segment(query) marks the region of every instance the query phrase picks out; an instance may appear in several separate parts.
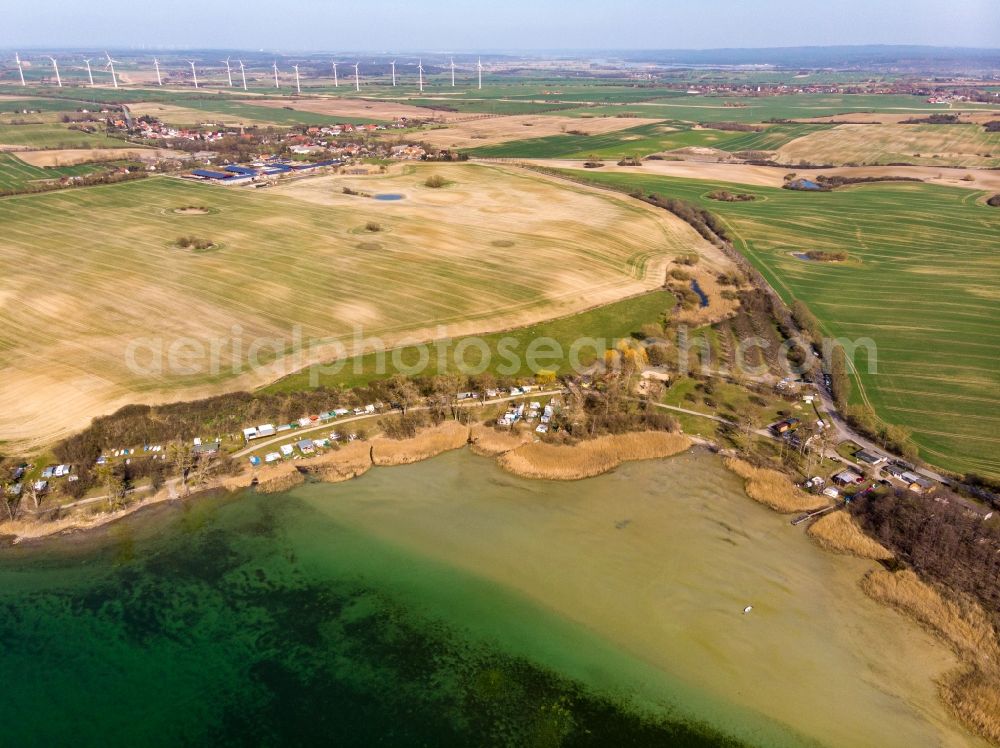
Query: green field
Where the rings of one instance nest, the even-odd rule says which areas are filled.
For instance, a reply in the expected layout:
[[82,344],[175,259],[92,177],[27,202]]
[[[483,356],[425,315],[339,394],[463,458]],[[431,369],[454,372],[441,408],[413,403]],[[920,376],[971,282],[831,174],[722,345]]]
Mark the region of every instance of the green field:
[[0,145],[22,146],[34,149],[93,148],[108,148],[121,147],[123,144],[121,140],[109,138],[102,132],[92,134],[70,129],[64,124],[53,123],[49,124],[0,125]]
[[[516,377],[530,377],[537,373],[528,366],[523,356],[532,340],[550,338],[558,342],[565,356],[539,361],[540,368],[560,374],[570,372],[568,354],[573,342],[586,336],[608,341],[608,347],[613,347],[615,341],[632,336],[645,324],[658,322],[675,304],[675,298],[668,291],[658,290],[573,315],[500,333],[481,336],[490,352],[488,371]],[[328,387],[357,387],[393,374],[397,371],[390,354],[381,370],[377,357],[373,354],[347,359],[339,372],[320,373],[314,382],[306,371],[284,378],[265,389],[274,392],[291,392],[309,388],[317,384]],[[460,367],[455,364],[455,347],[445,344],[443,349],[447,354],[447,367],[439,368],[435,352],[425,373],[431,375],[460,371]],[[420,361],[420,349],[411,347],[400,349],[397,355],[405,370]],[[502,339],[504,348],[518,355],[521,365],[514,370],[500,372],[507,361],[498,351]],[[601,354],[595,347],[580,351],[580,363],[588,365]],[[476,349],[470,349],[465,359],[466,365],[474,370],[482,361]]]
[[470,155],[481,157],[504,158],[617,159],[629,156],[643,157],[653,153],[691,147],[709,147],[734,152],[748,150],[769,150],[778,148],[797,138],[826,129],[829,125],[772,125],[759,132],[743,132],[708,129],[693,129],[686,123],[672,122],[663,124],[648,124],[600,135],[582,135],[564,134],[515,141],[469,150]]
[[[702,204],[726,220],[739,247],[787,301],[798,298],[806,302],[830,335],[854,340],[869,336],[877,345],[877,372],[869,373],[863,348],[857,355],[858,381],[852,399],[869,403],[884,420],[909,427],[924,459],[948,469],[1000,476],[1000,326],[1000,264],[996,250],[1000,243],[1000,210],[982,204],[985,193],[921,184],[885,184],[858,186],[829,193],[807,193],[760,187],[751,189],[760,199],[750,203],[722,203],[706,198],[709,191],[734,188],[731,184],[638,175],[573,171],[573,175],[598,183],[671,195]],[[799,261],[790,253],[812,249],[849,252],[852,260],[842,265]]]
[[679,99],[665,99],[642,103],[617,106],[613,105],[586,107],[560,112],[567,115],[598,115],[615,116],[623,113],[647,118],[679,119],[693,122],[710,121],[733,121],[747,123],[763,122],[773,118],[794,120],[858,112],[881,112],[901,114],[941,112],[954,113],[961,111],[994,111],[1000,114],[1000,107],[987,104],[967,103],[951,108],[928,104],[923,97],[896,95],[847,95],[803,94],[759,97],[722,97],[693,95]]
[[51,167],[43,168],[30,165],[10,153],[0,153],[0,190],[14,190],[21,189],[35,181],[55,179],[64,176],[78,176],[98,171],[104,167],[94,164],[83,164],[65,167]]

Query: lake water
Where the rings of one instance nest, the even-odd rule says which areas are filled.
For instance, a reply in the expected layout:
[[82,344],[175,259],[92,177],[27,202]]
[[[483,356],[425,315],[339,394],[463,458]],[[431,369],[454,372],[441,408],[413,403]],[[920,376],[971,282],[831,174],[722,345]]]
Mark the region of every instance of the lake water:
[[218,743],[434,746],[609,745],[968,745],[970,741],[935,700],[932,679],[953,664],[951,656],[913,625],[866,599],[856,585],[867,564],[821,552],[785,519],[750,502],[716,457],[701,453],[626,466],[609,475],[576,483],[528,482],[503,473],[489,460],[460,451],[412,466],[374,469],[361,479],[339,485],[311,484],[284,495],[206,498],[157,510],[74,541],[0,551],[0,666],[5,690],[0,709],[5,744],[162,745]]

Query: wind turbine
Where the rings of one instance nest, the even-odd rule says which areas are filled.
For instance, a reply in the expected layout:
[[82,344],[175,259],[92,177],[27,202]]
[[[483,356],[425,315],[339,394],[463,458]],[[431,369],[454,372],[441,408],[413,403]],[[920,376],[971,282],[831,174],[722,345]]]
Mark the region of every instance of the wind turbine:
[[196,89],[199,88],[196,70],[195,60],[188,60],[190,67],[191,65],[194,86]]
[[482,88],[482,76],[483,66],[480,57],[477,62],[478,82],[478,89],[481,90]]
[[455,65],[454,60],[455,59],[451,58],[450,66],[451,70],[451,86],[455,88]]
[[278,67],[275,60],[273,64],[273,69],[275,88],[277,89],[279,88],[278,75]]
[[61,78],[59,72],[57,61],[54,57],[50,56],[49,58],[52,62],[54,69],[58,87],[62,87]]
[[422,65],[422,60],[418,60],[418,65],[419,87],[419,91],[422,92],[424,87],[423,80],[423,75],[424,69]]
[[94,84],[91,67],[90,62],[91,64],[91,59],[86,59],[85,57],[84,61],[88,75],[89,85],[92,87]]
[[19,72],[21,84],[22,86],[26,86],[25,79],[23,73],[22,63],[19,56],[19,53],[15,52],[15,58],[16,64]]
[[162,82],[159,65],[158,60],[155,56],[153,60],[157,78],[158,86],[163,86]]
[[355,68],[355,77],[356,91],[360,92],[359,64],[356,62],[354,66]]
[[333,69],[334,83],[335,87],[339,87],[339,84],[337,70],[337,63],[333,61],[332,65]]
[[247,89],[247,85],[245,73],[245,69],[244,64],[241,59],[239,62],[239,67],[241,72],[243,87],[246,92]]
[[394,87],[396,87],[396,62],[394,59],[391,63],[392,85]]
[[106,51],[106,56],[108,61],[106,67],[109,68],[111,73],[115,89],[119,88],[119,84],[114,68],[114,61]]
[[230,61],[230,57],[228,57],[224,60],[227,70],[227,74],[229,87],[233,87],[233,83],[231,71]]
[[293,68],[295,72],[295,77],[297,93],[301,94],[300,80],[299,73],[299,64],[294,64]]

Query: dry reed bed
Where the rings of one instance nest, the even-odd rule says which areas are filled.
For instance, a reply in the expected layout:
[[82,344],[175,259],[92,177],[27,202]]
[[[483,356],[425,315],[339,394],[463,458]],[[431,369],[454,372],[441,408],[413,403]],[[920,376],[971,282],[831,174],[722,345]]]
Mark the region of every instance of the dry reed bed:
[[334,483],[349,480],[360,476],[367,472],[372,466],[372,444],[365,442],[356,441],[309,461],[305,468],[313,475],[323,482]]
[[957,653],[977,659],[981,658],[995,665],[1000,654],[996,635],[987,615],[978,605],[971,601],[960,603],[945,598],[932,586],[920,580],[916,573],[910,570],[902,570],[894,573],[883,569],[875,569],[867,574],[861,581],[862,590],[872,598],[907,613],[927,628],[935,632],[948,642]]
[[797,489],[787,476],[776,470],[756,467],[745,461],[734,457],[728,457],[724,462],[727,468],[745,480],[745,491],[749,497],[781,513],[805,512],[828,505],[825,499],[807,494]]
[[461,448],[469,442],[469,428],[455,421],[446,421],[437,426],[423,430],[412,438],[399,440],[379,439],[372,443],[371,455],[373,464],[383,466],[404,465],[424,460],[448,451]]
[[808,527],[807,533],[826,549],[834,552],[848,554],[867,559],[886,560],[893,558],[893,553],[863,532],[851,515],[844,511],[836,511],[820,518]]
[[628,461],[663,458],[685,451],[692,445],[690,439],[682,434],[655,431],[603,436],[570,446],[564,445],[553,445],[539,442],[527,444],[500,456],[497,461],[504,470],[525,478],[559,480],[577,480],[605,473]]
[[534,437],[530,431],[515,428],[508,430],[501,430],[488,426],[477,424],[470,429],[470,448],[476,455],[491,457],[500,455],[518,448],[532,441]]
[[873,599],[888,605],[908,615],[950,645],[963,661],[963,666],[945,676],[938,685],[942,699],[967,727],[995,744],[1000,745],[1000,648],[995,631],[987,615],[977,603],[964,600],[960,602],[944,598],[934,587],[920,580],[914,572],[905,570],[894,573],[876,568],[862,579],[861,588]]
[[1000,746],[1000,674],[995,669],[991,674],[979,668],[972,667],[957,669],[946,676],[939,685],[942,698],[948,706],[971,730],[995,744]]

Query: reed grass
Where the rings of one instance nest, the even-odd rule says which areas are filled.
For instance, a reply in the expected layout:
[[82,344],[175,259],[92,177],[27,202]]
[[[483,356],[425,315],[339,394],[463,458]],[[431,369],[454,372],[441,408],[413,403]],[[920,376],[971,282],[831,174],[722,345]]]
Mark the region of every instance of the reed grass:
[[507,430],[501,430],[488,426],[477,424],[472,427],[470,433],[470,440],[471,450],[476,454],[483,456],[497,456],[513,450],[533,440],[533,434],[527,430],[515,428]]
[[258,482],[256,486],[257,492],[267,494],[284,492],[302,484],[305,482],[305,475],[289,463],[280,467],[289,469],[274,472],[263,476],[258,476]]
[[727,468],[745,480],[745,491],[749,497],[781,513],[792,513],[810,511],[830,504],[823,498],[810,495],[798,490],[786,475],[776,470],[757,467],[739,458],[729,457],[724,462]]
[[345,481],[361,476],[372,467],[371,444],[366,442],[355,441],[310,461],[306,467],[312,475],[325,482],[333,483]]
[[837,511],[821,517],[809,526],[807,533],[826,549],[838,553],[843,553],[874,560],[887,560],[893,558],[893,553],[876,541],[865,534],[853,518],[846,511]]
[[878,568],[862,578],[862,590],[871,597],[908,615],[948,644],[964,662],[961,667],[945,675],[938,684],[942,700],[970,730],[995,744],[1000,746],[1000,649],[996,632],[984,610],[972,600],[947,599],[935,588],[919,579],[913,571],[905,570],[894,573]]
[[1000,745],[1000,674],[994,669],[991,676],[989,671],[976,667],[956,669],[944,677],[939,685],[942,699],[960,720],[964,722],[968,728],[996,745]]
[[658,431],[649,431],[604,436],[572,445],[555,445],[538,442],[527,444],[500,456],[497,461],[504,470],[525,478],[557,480],[577,480],[605,473],[627,461],[662,458],[676,454],[690,448],[691,442],[689,438],[681,434]]
[[372,442],[371,456],[373,464],[381,466],[404,465],[424,460],[450,450],[461,448],[469,442],[469,428],[455,421],[446,421],[437,426],[422,430],[414,437],[400,440],[388,439],[379,439]]
[[861,581],[862,590],[872,598],[908,614],[926,628],[940,636],[960,655],[974,662],[982,662],[992,667],[996,667],[1000,653],[995,632],[987,615],[979,605],[972,601],[947,599],[934,587],[924,582],[911,569],[892,572],[882,569],[876,569],[867,574]]

